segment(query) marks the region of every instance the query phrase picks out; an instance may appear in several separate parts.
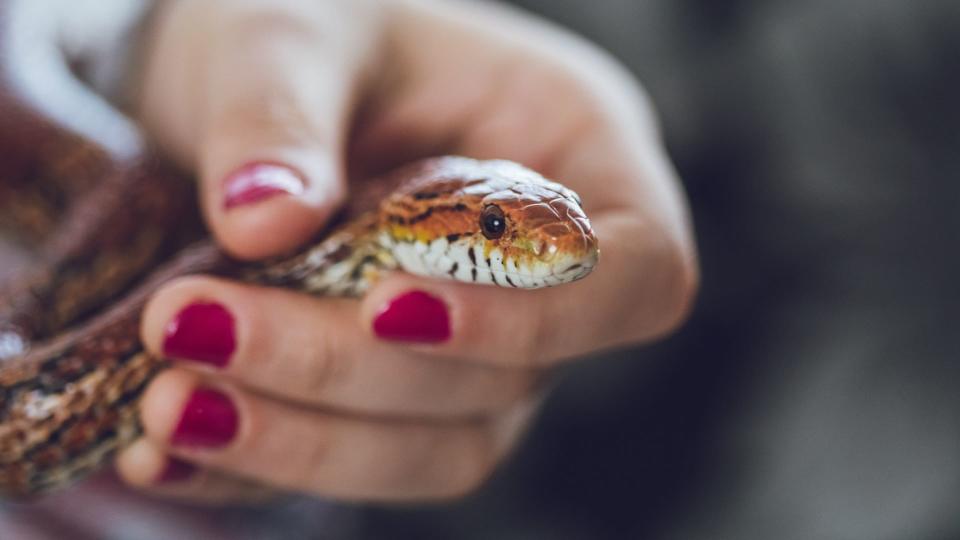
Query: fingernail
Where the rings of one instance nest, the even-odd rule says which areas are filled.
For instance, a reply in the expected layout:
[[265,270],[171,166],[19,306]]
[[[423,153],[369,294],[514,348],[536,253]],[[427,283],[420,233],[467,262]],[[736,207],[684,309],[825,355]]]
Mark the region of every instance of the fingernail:
[[185,481],[191,478],[198,470],[196,466],[188,462],[174,458],[168,458],[167,462],[163,470],[156,480],[156,484],[162,484],[177,483]]
[[413,291],[401,295],[390,301],[376,316],[373,323],[373,330],[378,337],[394,341],[431,343],[437,343],[449,340],[451,333],[447,306],[439,299],[421,291]]
[[181,310],[165,328],[163,348],[165,356],[208,364],[221,368],[225,367],[229,362],[236,346],[234,317],[225,307],[217,303],[194,303]]
[[196,389],[185,405],[180,421],[171,438],[172,445],[201,448],[218,448],[227,445],[234,437],[238,428],[238,414],[230,399],[222,393],[211,389]]
[[295,195],[302,193],[305,188],[305,181],[301,174],[290,167],[278,163],[256,162],[242,166],[227,176],[224,182],[224,206],[227,210],[240,206],[252,204],[280,194]]

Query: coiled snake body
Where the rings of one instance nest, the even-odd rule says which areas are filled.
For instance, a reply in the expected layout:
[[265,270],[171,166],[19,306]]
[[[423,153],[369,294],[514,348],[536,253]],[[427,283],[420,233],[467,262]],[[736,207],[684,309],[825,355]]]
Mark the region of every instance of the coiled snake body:
[[[104,106],[64,72],[60,92],[47,92],[52,76],[36,79],[17,65],[18,45],[5,2],[0,0],[0,221],[19,241],[34,245],[35,263],[0,289],[0,493],[20,497],[59,488],[97,468],[139,433],[136,404],[141,392],[165,362],[144,352],[139,339],[140,311],[148,295],[164,282],[179,275],[203,272],[259,284],[286,287],[317,295],[361,295],[383,271],[400,270],[433,277],[527,289],[563,284],[587,276],[598,260],[597,240],[574,192],[514,163],[446,157],[421,161],[359,187],[341,218],[313,243],[296,254],[261,263],[239,263],[223,255],[201,235],[191,183],[150,156],[137,131],[124,116]],[[55,69],[41,60],[31,70]]]

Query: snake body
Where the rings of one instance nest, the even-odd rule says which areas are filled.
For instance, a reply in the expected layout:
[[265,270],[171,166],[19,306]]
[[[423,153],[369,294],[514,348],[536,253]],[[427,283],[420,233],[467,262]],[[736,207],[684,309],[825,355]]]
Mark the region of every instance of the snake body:
[[[399,270],[431,277],[525,289],[558,285],[586,277],[598,260],[597,240],[576,193],[513,162],[444,157],[422,160],[360,186],[339,219],[300,252],[268,261],[244,264],[223,255],[202,233],[190,180],[162,165],[127,118],[97,102],[74,80],[55,94],[42,90],[11,61],[18,53],[8,2],[0,1],[0,225],[33,248],[35,262],[0,288],[0,492],[12,498],[56,490],[95,470],[140,433],[136,406],[143,389],[166,362],[145,352],[139,338],[140,313],[148,296],[166,281],[185,274],[207,273],[256,284],[284,287],[316,295],[359,296],[385,272]],[[53,69],[41,62],[32,69]]]

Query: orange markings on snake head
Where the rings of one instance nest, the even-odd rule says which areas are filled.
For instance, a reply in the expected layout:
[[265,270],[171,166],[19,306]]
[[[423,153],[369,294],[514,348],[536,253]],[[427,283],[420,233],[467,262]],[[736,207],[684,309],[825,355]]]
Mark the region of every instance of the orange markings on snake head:
[[515,163],[503,161],[479,162],[468,158],[444,157],[420,164],[414,180],[383,202],[381,214],[394,238],[400,241],[430,243],[444,237],[452,244],[469,237],[472,246],[479,246],[489,268],[491,256],[503,262],[505,271],[510,275],[521,274],[525,277],[552,276],[551,284],[579,279],[591,271],[599,257],[598,241],[590,222],[582,208],[579,196],[571,190]]

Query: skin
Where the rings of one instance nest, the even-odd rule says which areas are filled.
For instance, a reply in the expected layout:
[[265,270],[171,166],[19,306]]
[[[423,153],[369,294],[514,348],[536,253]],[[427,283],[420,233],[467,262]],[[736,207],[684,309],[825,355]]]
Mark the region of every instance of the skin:
[[[146,44],[147,64],[137,81],[140,116],[166,152],[198,174],[206,219],[220,244],[237,257],[256,259],[298,246],[325,223],[349,194],[352,181],[420,156],[449,153],[520,161],[579,192],[601,242],[602,260],[589,279],[555,289],[515,291],[391,274],[360,300],[318,299],[199,276],[178,280],[155,295],[146,311],[142,333],[149,350],[161,354],[164,327],[182,308],[197,300],[222,302],[235,316],[238,345],[229,367],[219,370],[184,361],[158,378],[146,392],[142,409],[145,436],[118,457],[118,470],[130,485],[172,497],[212,502],[258,499],[266,487],[354,500],[397,501],[455,498],[479,487],[522,434],[542,397],[544,381],[560,363],[600,350],[649,342],[670,333],[686,318],[698,284],[697,260],[685,203],[659,137],[650,105],[635,81],[612,59],[583,40],[523,13],[490,3],[420,0],[207,0],[168,1],[154,17]],[[377,312],[393,298],[410,290],[427,291],[447,304],[453,330],[449,341],[439,344],[406,344],[379,340],[370,328]],[[189,395],[198,386],[212,386],[231,396],[240,414],[240,431],[229,447],[216,450],[188,450],[168,443]],[[225,210],[222,178],[242,164],[260,160],[283,163],[303,172],[305,191]],[[157,480],[170,456],[196,464],[201,471],[186,481],[158,485]]]

